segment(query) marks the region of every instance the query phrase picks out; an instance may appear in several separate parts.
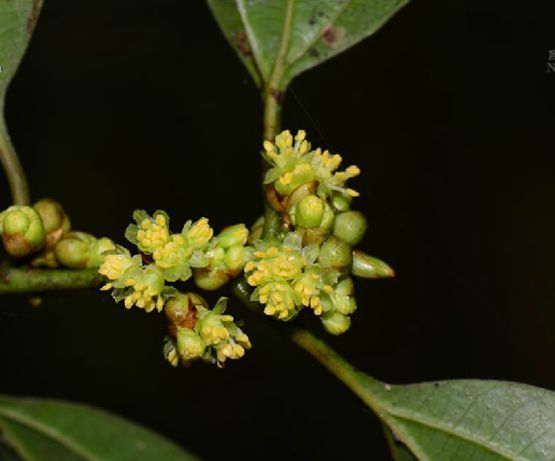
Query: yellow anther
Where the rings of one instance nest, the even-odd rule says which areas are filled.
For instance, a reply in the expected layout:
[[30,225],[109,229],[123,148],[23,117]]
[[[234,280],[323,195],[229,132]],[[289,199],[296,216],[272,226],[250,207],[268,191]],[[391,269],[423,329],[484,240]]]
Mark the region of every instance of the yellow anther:
[[274,145],[269,141],[267,140],[265,140],[263,144],[264,149],[265,149],[267,153],[274,151],[275,149]]
[[361,172],[361,171],[358,166],[354,165],[350,165],[346,170],[346,172],[350,177],[354,177],[360,174]]
[[293,139],[291,134],[289,130],[287,130],[283,132],[276,136],[275,140],[275,144],[281,149],[285,149],[292,146],[293,142]]
[[306,132],[303,130],[298,130],[297,135],[296,133],[295,140],[298,142],[302,142],[305,140],[306,136]]
[[356,197],[360,196],[359,192],[356,191],[350,188],[349,188],[347,189],[346,190],[347,194],[352,197]]

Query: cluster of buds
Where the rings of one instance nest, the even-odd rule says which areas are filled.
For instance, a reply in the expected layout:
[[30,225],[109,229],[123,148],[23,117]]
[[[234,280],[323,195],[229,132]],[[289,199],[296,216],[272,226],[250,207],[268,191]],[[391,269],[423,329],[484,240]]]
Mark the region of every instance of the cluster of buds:
[[61,266],[74,269],[85,268],[98,268],[103,261],[105,252],[116,249],[114,243],[108,238],[97,238],[85,232],[71,231],[71,221],[59,203],[51,199],[47,198],[38,201],[32,206],[12,206],[0,213],[0,230],[4,247],[7,253],[14,258],[22,258],[31,257],[30,264],[35,267],[41,267],[56,268]]
[[112,295],[116,302],[123,301],[127,310],[134,306],[149,311],[165,311],[169,324],[170,335],[164,345],[164,355],[172,365],[177,366],[180,361],[185,364],[198,359],[222,366],[227,359],[237,359],[243,356],[250,343],[248,338],[233,321],[233,317],[224,314],[227,300],[221,299],[211,311],[202,297],[191,293],[184,294],[169,284],[177,282],[184,282],[192,278],[199,288],[210,290],[218,289],[232,278],[242,273],[244,266],[250,258],[250,250],[246,247],[249,231],[242,223],[226,228],[216,237],[206,218],[201,218],[195,222],[187,221],[179,233],[171,233],[169,216],[163,211],[156,211],[151,217],[143,210],[136,210],[133,215],[136,224],[129,225],[125,233],[126,238],[138,248],[138,254],[133,255],[121,245],[108,253],[98,271],[108,280],[101,290],[112,290]]
[[193,361],[198,360],[216,364],[221,368],[227,359],[240,359],[251,346],[249,338],[237,325],[231,315],[225,314],[227,303],[227,298],[221,298],[211,311],[206,301],[198,295],[193,293],[176,293],[166,302],[164,310],[168,321],[169,335],[166,339],[164,346],[164,356],[173,366],[177,366],[180,362],[186,365]]
[[352,199],[360,194],[345,185],[348,180],[360,174],[360,169],[352,164],[343,171],[337,171],[342,160],[341,156],[317,149],[312,150],[304,131],[299,131],[294,138],[288,130],[275,137],[275,142],[265,141],[263,156],[270,165],[264,180],[267,201],[281,216],[281,224],[275,233],[262,239],[263,222],[259,219],[251,231],[251,238],[256,236],[252,258],[244,267],[247,282],[255,288],[252,298],[263,304],[265,313],[285,321],[292,319],[304,308],[308,308],[320,318],[327,331],[333,334],[341,334],[350,327],[350,316],[356,309],[353,286],[351,275],[367,278],[393,277],[394,272],[386,263],[352,248],[361,242],[367,227],[367,221],[362,213],[350,209]]

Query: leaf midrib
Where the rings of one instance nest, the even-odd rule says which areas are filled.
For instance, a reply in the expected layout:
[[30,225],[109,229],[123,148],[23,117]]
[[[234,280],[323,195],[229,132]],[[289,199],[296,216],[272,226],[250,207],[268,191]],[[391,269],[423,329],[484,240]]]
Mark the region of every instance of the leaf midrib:
[[[419,424],[428,428],[433,429],[439,432],[445,433],[471,444],[486,449],[494,454],[501,456],[509,461],[515,461],[514,455],[506,452],[498,447],[490,445],[488,439],[481,438],[463,431],[458,431],[454,428],[449,428],[419,414],[420,418],[404,412],[394,412],[389,408],[385,410],[392,419],[398,419]],[[396,432],[402,432],[396,427],[391,428]],[[395,425],[393,421],[389,421],[391,425]]]
[[88,461],[104,461],[94,455],[85,448],[71,439],[64,437],[62,433],[33,419],[21,414],[17,412],[11,411],[4,408],[0,408],[0,416],[13,421],[36,431],[42,435],[51,439],[63,446],[65,448]]

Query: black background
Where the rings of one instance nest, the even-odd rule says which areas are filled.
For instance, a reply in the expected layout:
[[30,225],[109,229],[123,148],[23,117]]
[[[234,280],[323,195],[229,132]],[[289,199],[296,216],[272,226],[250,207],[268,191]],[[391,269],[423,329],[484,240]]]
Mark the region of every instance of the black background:
[[[349,333],[328,341],[357,366],[383,380],[398,383],[454,378],[490,378],[519,381],[555,389],[554,281],[555,193],[553,147],[555,73],[547,73],[548,50],[555,48],[555,5],[550,0],[419,1],[414,1],[371,39],[296,79],[285,101],[284,127],[306,129],[313,144],[331,148],[364,170],[353,186],[363,193],[357,204],[371,221],[363,248],[391,263],[398,273],[396,280],[357,283],[359,308]],[[261,212],[258,180],[262,106],[255,86],[221,35],[205,4],[199,0],[101,0],[89,1],[47,0],[28,52],[8,94],[7,115],[10,131],[30,180],[34,199],[52,195],[64,204],[76,227],[123,242],[123,232],[134,208],[166,209],[176,223],[206,215],[217,229],[235,222],[252,222]],[[222,370],[207,366],[173,369],[161,359],[161,342],[165,328],[163,317],[115,305],[106,293],[84,292],[46,294],[41,308],[32,308],[24,296],[0,298],[0,393],[64,398],[99,405],[152,427],[207,459],[267,459],[298,456],[310,459],[335,457],[385,459],[387,455],[377,419],[340,383],[274,329],[271,321],[258,319],[234,301],[230,309],[243,320],[255,347],[244,358]],[[0,181],[1,207],[10,203],[6,181]]]

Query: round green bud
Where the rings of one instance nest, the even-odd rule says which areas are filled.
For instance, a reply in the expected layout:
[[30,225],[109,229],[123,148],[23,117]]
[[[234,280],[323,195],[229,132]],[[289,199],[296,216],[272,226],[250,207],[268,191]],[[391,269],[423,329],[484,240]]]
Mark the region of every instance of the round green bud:
[[75,231],[69,233],[55,246],[55,254],[58,261],[63,265],[70,268],[78,269],[87,267],[87,263],[89,259],[89,254],[91,247],[95,244],[96,238],[88,233]]
[[51,198],[46,198],[40,200],[33,205],[33,207],[39,214],[43,223],[46,235],[45,247],[49,248],[53,248],[58,241],[62,238],[65,233],[69,232],[71,225],[69,218],[59,203]]
[[177,344],[177,351],[180,357],[185,361],[190,361],[202,357],[205,351],[206,345],[202,338],[194,331],[188,328],[179,328],[178,326],[176,336]]
[[357,245],[362,239],[367,228],[367,221],[364,215],[360,212],[352,210],[336,214],[333,229],[333,234],[350,245],[353,246]]
[[314,194],[317,188],[317,181],[310,181],[312,182],[305,183],[296,188],[289,196],[286,206],[288,212],[290,212],[299,201],[308,196]]
[[229,269],[233,271],[237,270],[238,271],[242,270],[249,258],[250,254],[248,249],[241,245],[237,245],[228,249],[225,254],[224,261],[225,266]]
[[349,315],[353,313],[357,308],[356,301],[354,297],[355,296],[337,295],[334,298],[334,306],[336,311],[341,314],[345,315]]
[[115,250],[116,246],[110,239],[106,238],[97,239],[92,235],[84,232],[74,231],[65,235],[60,242],[57,243],[54,250],[56,258],[61,264],[67,267],[76,269],[83,268],[95,268],[100,266],[105,258],[105,252]]
[[353,258],[351,270],[352,274],[358,277],[371,279],[386,278],[390,278],[395,276],[394,270],[385,262],[377,258],[370,256],[359,250],[355,250],[353,253]]
[[233,246],[239,245],[244,246],[248,238],[249,232],[244,224],[238,224],[227,227],[218,235],[218,246],[222,248],[227,249]]
[[325,314],[320,318],[325,329],[331,334],[335,335],[339,335],[345,332],[349,329],[351,322],[350,318],[338,312],[333,312]]
[[105,237],[99,238],[101,239],[96,239],[90,250],[89,254],[89,258],[86,267],[89,268],[93,268],[100,267],[104,261],[106,252],[115,250],[116,248],[115,243],[110,239]]
[[196,320],[196,313],[192,315],[194,311],[200,308],[207,308],[208,305],[204,299],[195,293],[190,292],[186,293],[181,293],[179,292],[168,299],[164,306],[164,310],[169,323],[176,326],[190,328],[194,327]]
[[302,227],[311,228],[319,227],[323,219],[325,210],[325,202],[317,196],[312,194],[305,197],[299,201],[295,207],[295,224]]
[[353,281],[351,277],[347,277],[339,281],[339,282],[336,286],[334,292],[340,295],[349,296],[350,296],[354,294],[354,285]]
[[320,249],[319,262],[326,267],[341,268],[346,267],[351,264],[352,256],[351,247],[343,241],[333,236],[329,236],[323,244]]
[[45,235],[44,228],[39,214],[33,208],[26,206],[11,206],[0,215],[0,228],[2,232],[2,238],[5,249],[12,256],[16,258],[24,257],[40,249],[44,242]]
[[333,195],[331,200],[333,208],[337,211],[340,212],[346,211],[350,209],[352,198],[349,196],[339,192],[335,192]]
[[211,269],[207,269],[202,268],[194,270],[194,281],[197,286],[203,290],[212,291],[220,288],[227,283],[230,279],[230,275],[223,270]]

